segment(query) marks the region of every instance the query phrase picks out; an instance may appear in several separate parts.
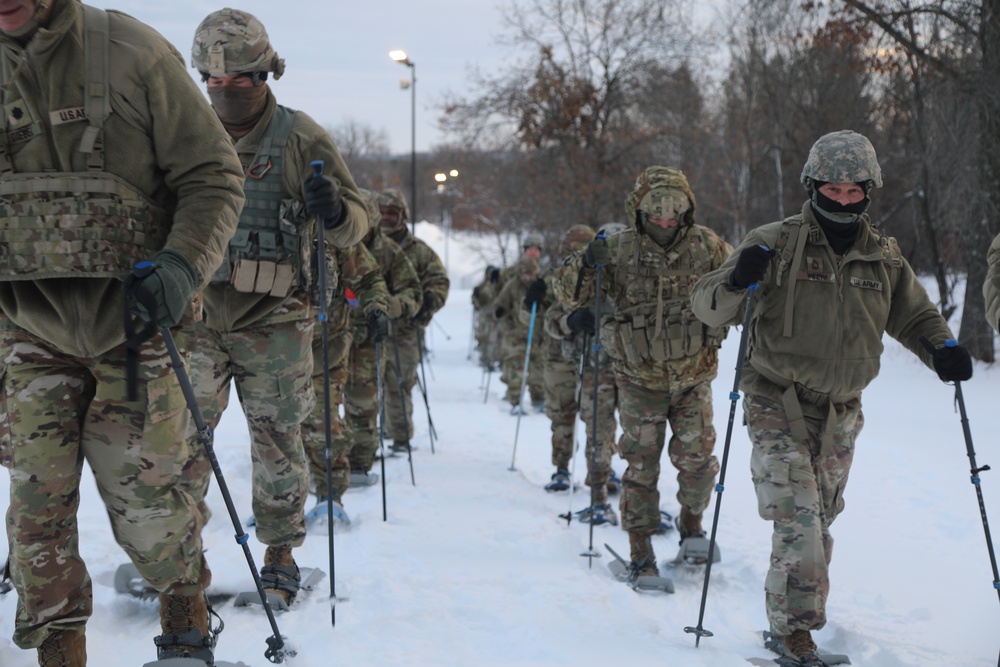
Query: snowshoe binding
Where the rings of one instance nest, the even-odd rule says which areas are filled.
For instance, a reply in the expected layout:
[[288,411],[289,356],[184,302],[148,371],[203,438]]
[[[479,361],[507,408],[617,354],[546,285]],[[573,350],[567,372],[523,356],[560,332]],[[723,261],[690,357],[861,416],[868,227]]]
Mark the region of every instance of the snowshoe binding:
[[571,477],[569,471],[560,467],[551,477],[551,481],[543,488],[548,492],[559,492],[569,490]]
[[596,525],[608,525],[617,526],[619,522],[618,518],[612,506],[607,502],[602,504],[596,504],[576,512],[574,512],[578,522]]

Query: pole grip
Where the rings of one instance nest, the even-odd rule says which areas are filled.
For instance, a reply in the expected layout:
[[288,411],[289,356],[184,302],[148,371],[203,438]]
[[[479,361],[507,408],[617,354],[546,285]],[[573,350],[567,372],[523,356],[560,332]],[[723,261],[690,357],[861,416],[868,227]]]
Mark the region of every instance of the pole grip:
[[317,176],[322,175],[325,166],[324,161],[320,160],[315,160],[310,162],[310,166],[311,166],[313,170],[313,174]]

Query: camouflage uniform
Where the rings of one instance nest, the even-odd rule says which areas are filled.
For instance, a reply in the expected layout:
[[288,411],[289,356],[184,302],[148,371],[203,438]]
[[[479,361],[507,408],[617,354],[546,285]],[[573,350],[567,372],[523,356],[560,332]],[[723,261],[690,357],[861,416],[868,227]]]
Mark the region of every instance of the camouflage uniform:
[[[498,318],[501,335],[501,361],[507,387],[506,400],[512,407],[520,405],[525,358],[528,351],[528,335],[531,328],[530,310],[524,318],[520,312],[524,303],[527,285],[540,276],[540,264],[535,258],[523,257],[515,267],[515,277],[507,281],[494,302],[494,315]],[[531,346],[526,383],[532,404],[540,405],[545,401],[544,354],[542,348],[543,332],[542,321],[545,311],[537,309],[531,340]]]
[[[710,384],[717,371],[717,351],[726,329],[704,327],[690,312],[690,289],[701,275],[719,267],[732,249],[711,230],[694,223],[695,199],[682,172],[668,167],[650,167],[642,173],[626,202],[626,214],[633,227],[607,238],[610,261],[603,271],[602,296],[614,306],[614,315],[605,316],[603,307],[599,341],[613,361],[623,432],[618,451],[629,465],[622,479],[621,517],[623,527],[636,539],[650,534],[660,526],[658,480],[661,455],[668,421],[672,432],[668,448],[670,460],[678,470],[678,498],[683,513],[698,520],[709,502],[719,464],[712,454],[715,440]],[[559,283],[559,297],[572,307],[594,302],[595,273],[579,255]],[[661,233],[642,217],[651,212],[680,221],[662,247],[651,235]]]
[[[866,214],[852,214],[858,235],[843,256],[834,252],[824,229],[845,221],[821,220],[815,209],[817,182],[866,184],[866,189],[882,184],[872,145],[862,136],[845,130],[822,137],[813,148],[802,177],[812,196],[798,215],[753,229],[734,254],[717,270],[705,276],[695,287],[691,301],[696,315],[711,327],[742,320],[748,290],[734,287],[730,277],[742,251],[755,245],[776,249],[755,297],[740,385],[744,395],[745,417],[753,447],[751,469],[761,517],[773,523],[772,551],[765,585],[767,613],[772,632],[785,637],[823,627],[826,621],[825,604],[829,588],[828,570],[833,542],[829,528],[844,507],[844,493],[857,437],[862,427],[861,392],[878,374],[884,332],[890,334],[930,366],[933,360],[918,340],[922,335],[939,345],[952,334],[893,240],[872,226]],[[825,161],[830,159],[847,167],[844,175]]]
[[[410,261],[421,282],[422,302],[419,312],[412,316],[403,316],[393,319],[390,331],[392,349],[387,350],[386,374],[384,383],[386,419],[385,434],[397,443],[407,445],[413,436],[412,401],[412,390],[417,381],[417,369],[421,359],[424,328],[428,326],[434,314],[445,305],[451,283],[440,259],[428,245],[411,234],[404,223],[409,216],[405,198],[398,190],[387,190],[382,193],[380,204],[383,213],[382,230],[386,236],[400,246]],[[395,224],[387,223],[385,215],[389,209],[395,209],[399,216]],[[399,360],[397,365],[396,348]]]
[[989,324],[994,330],[1000,331],[1000,233],[993,240],[988,251],[988,271],[984,281],[983,290],[986,317]]
[[[207,280],[221,259],[221,249],[233,232],[243,200],[238,160],[175,49],[151,28],[119,12],[106,11],[106,28],[101,29],[100,12],[76,2],[59,2],[35,24],[46,29],[13,36],[0,32],[5,112],[0,140],[0,339],[3,412],[0,422],[0,462],[10,474],[10,496],[6,519],[10,574],[18,595],[14,640],[21,648],[34,648],[71,633],[79,637],[74,650],[86,651],[82,630],[93,610],[91,580],[80,554],[77,517],[84,460],[91,468],[117,540],[141,573],[157,590],[184,595],[197,595],[211,576],[201,556],[200,528],[194,502],[177,484],[186,453],[182,438],[190,416],[162,341],[157,336],[139,348],[137,400],[127,400],[123,283],[135,261],[153,259],[165,249],[187,260],[198,280]],[[105,60],[107,80],[88,78],[81,34],[92,28],[92,56]],[[181,351],[187,348],[187,318],[173,332]]]
[[487,265],[483,280],[473,289],[472,299],[475,315],[475,334],[476,346],[479,352],[480,364],[485,368],[489,368],[498,361],[497,354],[498,330],[496,319],[491,316],[491,305],[497,294],[497,284],[491,280],[492,273],[500,271],[495,267]]
[[[388,292],[376,259],[363,243],[358,243],[348,249],[336,249],[342,285],[327,311],[328,329],[329,405],[331,440],[332,497],[339,502],[349,483],[348,455],[353,439],[350,422],[340,418],[340,404],[345,403],[345,388],[348,377],[348,365],[354,337],[365,333],[352,331],[352,323],[359,319],[364,323],[371,312],[387,310]],[[313,387],[316,398],[311,414],[302,424],[303,443],[310,462],[311,477],[319,502],[326,501],[326,447],[324,389],[321,328],[317,326],[313,341]]]
[[[327,133],[306,114],[278,105],[268,85],[254,78],[263,98],[261,114],[247,133],[227,124],[244,170],[247,202],[223,263],[204,291],[204,321],[197,325],[191,377],[206,422],[214,429],[228,403],[230,381],[234,382],[251,434],[253,509],[258,540],[283,551],[302,544],[305,536],[304,507],[309,485],[308,463],[299,429],[316,402],[312,384],[314,328],[317,270],[313,263],[317,221],[305,212],[307,197],[304,184],[313,172],[310,161],[323,160],[325,173],[333,178],[341,197],[340,220],[325,222],[327,303],[338,286],[338,267],[333,247],[347,248],[361,239],[368,227],[367,213],[359,191],[338,150]],[[192,61],[206,80],[240,71],[255,76],[259,70],[281,76],[285,65],[269,47],[266,62],[243,64],[252,59],[245,33],[264,30],[253,16],[237,10],[223,9],[208,16],[195,34]],[[193,427],[187,437],[197,453],[185,470],[193,496],[203,500],[211,471]],[[230,111],[214,96],[217,114]],[[222,54],[214,54],[212,46],[223,46]],[[210,97],[220,89],[209,87]],[[229,118],[219,116],[225,126]]]

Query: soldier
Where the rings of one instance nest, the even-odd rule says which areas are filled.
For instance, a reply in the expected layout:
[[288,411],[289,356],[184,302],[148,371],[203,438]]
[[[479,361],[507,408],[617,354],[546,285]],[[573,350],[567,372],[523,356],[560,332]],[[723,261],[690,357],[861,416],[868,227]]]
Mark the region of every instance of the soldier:
[[618,452],[629,463],[622,479],[621,520],[630,537],[632,576],[659,575],[650,535],[660,527],[658,476],[668,421],[672,432],[667,452],[677,472],[681,544],[694,537],[703,540],[702,514],[709,502],[719,464],[713,454],[715,431],[712,424],[711,381],[717,373],[717,351],[726,332],[725,327],[706,327],[690,313],[690,289],[699,277],[719,267],[732,249],[710,229],[695,223],[695,199],[684,173],[672,167],[652,166],[640,175],[624,206],[631,227],[606,239],[598,237],[572,262],[573,269],[559,285],[561,298],[573,309],[595,301],[595,266],[603,266],[602,288],[615,313],[600,321],[600,343],[613,361],[623,430]]
[[[578,413],[584,422],[586,446],[587,484],[592,490],[592,501],[588,507],[576,514],[581,522],[618,525],[618,518],[608,499],[609,492],[618,492],[621,483],[611,466],[615,442],[617,393],[613,372],[603,349],[598,366],[597,399],[597,448],[594,447],[594,363],[589,344],[596,331],[594,310],[590,307],[574,309],[552,296],[553,303],[546,309],[544,323],[546,338],[545,382],[546,386],[546,411],[552,422],[552,460],[557,469],[545,490],[554,491],[568,489],[570,481],[568,466],[575,449],[573,440],[574,424]],[[577,274],[571,269],[572,257],[583,250],[596,235],[592,229],[584,225],[574,225],[567,233],[564,243],[571,255],[549,280],[553,293],[559,292],[555,284],[568,278],[574,280]],[[577,376],[581,355],[586,355],[582,378]],[[576,402],[577,382],[582,382],[579,406]],[[606,304],[601,310],[608,312]]]
[[484,272],[483,280],[472,290],[472,300],[475,316],[475,324],[474,328],[476,344],[479,354],[479,363],[484,368],[491,368],[495,362],[497,328],[495,319],[489,315],[491,305],[497,294],[496,286],[499,281],[500,269],[492,265],[488,265]]
[[[380,350],[381,359],[376,360],[375,338],[355,319],[355,332],[350,349],[344,395],[344,401],[349,440],[346,456],[336,460],[334,467],[339,476],[350,477],[350,485],[365,485],[371,481],[368,475],[374,462],[379,445],[378,434],[378,410],[377,373],[385,374],[386,348],[384,340]],[[381,216],[377,193],[361,190],[369,209],[371,227],[363,242],[375,259],[389,296],[387,311],[390,318],[410,319],[420,311],[423,297],[420,280],[413,266],[400,246],[382,233],[380,222]]]
[[[180,470],[188,456],[182,440],[190,418],[164,343],[156,336],[138,346],[134,398],[127,397],[126,332],[121,324],[126,301],[141,291],[149,295],[156,311],[140,310],[143,317],[171,330],[180,349],[187,348],[191,319],[185,313],[192,296],[217,267],[243,204],[240,169],[236,155],[174,48],[153,29],[117,11],[104,11],[73,1],[25,0],[5,3],[0,18],[5,109],[0,152],[0,340],[5,408],[0,423],[0,462],[10,474],[10,494],[6,520],[10,576],[19,596],[13,641],[23,649],[37,649],[39,663],[83,667],[87,662],[85,626],[93,610],[91,579],[80,553],[77,517],[84,460],[90,465],[116,538],[143,577],[159,592],[162,636],[157,638],[159,655],[195,656],[211,662],[216,630],[210,630],[204,594],[211,575],[202,556],[200,516],[191,497],[180,489]],[[142,260],[152,260],[155,270],[142,279],[132,276],[127,295],[121,283]]]
[[[530,312],[530,303],[535,300],[540,301],[545,291],[545,282],[540,278],[541,272],[539,261],[531,256],[524,256],[513,268],[515,272],[514,277],[508,280],[495,300],[493,308],[501,333],[502,344],[500,354],[504,380],[507,386],[506,399],[511,406],[510,415],[524,414],[521,404],[522,383],[527,385],[532,405],[538,411],[544,410],[545,400],[544,355],[540,348],[543,337],[542,328],[543,309],[537,309],[533,330],[529,317],[522,318],[519,313],[522,303],[527,303]],[[523,377],[525,357],[528,352],[529,329],[531,336],[531,348],[529,357],[527,379]],[[534,291],[529,299],[529,291],[532,287]]]
[[[742,319],[749,285],[760,284],[748,330],[748,345],[741,376],[745,416],[752,445],[751,470],[761,518],[773,522],[772,554],[765,583],[767,613],[776,648],[800,665],[820,665],[810,631],[824,627],[829,586],[828,569],[834,542],[828,529],[844,507],[844,492],[858,435],[862,427],[861,392],[878,373],[884,332],[898,340],[947,381],[963,381],[972,376],[971,355],[962,347],[939,347],[953,335],[892,239],[873,227],[866,213],[872,188],[882,186],[882,176],[873,146],[865,136],[845,129],[821,136],[811,148],[800,178],[809,196],[798,215],[753,229],[729,260],[698,283],[691,298],[696,315],[711,327]],[[923,347],[922,336],[939,346],[932,354]]]
[[[310,415],[302,424],[303,443],[310,463],[312,483],[317,499],[316,507],[307,514],[307,521],[314,522],[326,516],[328,505],[326,450],[326,414],[330,414],[331,474],[330,501],[336,519],[346,524],[350,523],[341,498],[349,485],[347,456],[353,440],[351,425],[340,417],[340,406],[345,403],[345,390],[349,369],[348,363],[355,336],[360,336],[381,342],[388,337],[388,312],[392,312],[386,287],[378,262],[362,241],[346,249],[330,248],[335,254],[341,282],[327,311],[327,381],[323,375],[322,326],[315,327],[313,339],[313,389],[317,398]],[[376,203],[373,219],[372,210],[368,208],[369,227],[377,228],[379,221]],[[327,382],[329,387],[329,410],[323,400]],[[366,205],[371,200],[362,193]],[[362,324],[360,328],[356,326],[359,319]]]
[[988,270],[983,287],[983,293],[985,301],[985,309],[987,321],[994,330],[1000,331],[1000,233],[993,240],[988,251]]
[[[317,221],[323,221],[327,244],[345,249],[359,240],[367,229],[367,214],[352,177],[329,135],[306,114],[279,105],[266,82],[269,72],[279,79],[285,68],[260,21],[246,12],[227,8],[209,14],[197,28],[192,46],[192,64],[201,74],[216,113],[234,143],[245,173],[244,188],[247,198],[235,236],[225,249],[225,258],[204,291],[204,321],[197,323],[191,377],[207,423],[214,429],[228,404],[230,383],[233,379],[251,432],[253,508],[257,539],[267,545],[260,577],[266,589],[290,603],[299,589],[299,572],[291,551],[305,538],[304,505],[309,488],[308,465],[299,428],[316,402],[311,380],[313,369],[312,344],[316,304],[322,299],[329,301],[337,284],[337,266],[332,253],[326,253],[327,294],[318,295],[313,260]],[[210,467],[200,453],[186,468],[192,494],[201,501],[208,487]],[[323,160],[325,174],[313,176],[310,161]],[[190,429],[189,442],[197,443],[197,433]]]
[[417,380],[417,369],[422,357],[423,331],[429,324],[433,315],[445,305],[451,283],[444,266],[437,254],[425,243],[411,234],[406,226],[409,210],[404,195],[397,189],[387,189],[380,196],[381,227],[385,236],[397,243],[406,254],[421,281],[422,303],[418,312],[412,315],[402,314],[392,320],[393,345],[398,346],[399,362],[397,366],[395,349],[388,355],[385,381],[386,436],[393,439],[392,448],[394,453],[408,453],[413,432],[411,391]]

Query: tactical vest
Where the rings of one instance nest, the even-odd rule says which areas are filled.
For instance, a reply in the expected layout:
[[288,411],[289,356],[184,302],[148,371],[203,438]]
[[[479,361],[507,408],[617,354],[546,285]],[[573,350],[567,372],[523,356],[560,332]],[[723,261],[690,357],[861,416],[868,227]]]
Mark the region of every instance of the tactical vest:
[[[0,281],[31,280],[61,277],[112,277],[123,279],[138,261],[146,260],[163,247],[168,231],[165,210],[151,202],[133,186],[120,177],[104,171],[103,132],[105,120],[111,115],[110,96],[109,20],[105,11],[84,5],[84,112],[88,123],[78,150],[87,156],[88,172],[15,173],[10,153],[10,121],[5,113],[0,141]],[[4,59],[2,76],[4,81],[13,81],[13,75]],[[35,133],[45,132],[37,119],[31,129]]]
[[725,336],[727,329],[708,327],[694,316],[690,303],[691,290],[699,278],[712,269],[712,256],[702,235],[690,232],[689,227],[683,238],[666,252],[654,244],[643,244],[634,229],[620,233],[613,279],[618,289],[614,317],[602,317],[601,332],[602,340],[608,340],[608,353],[631,365],[680,359],[695,355],[705,348],[718,348]]
[[[775,253],[778,259],[775,281],[780,288],[783,280],[789,280],[785,303],[783,337],[791,337],[794,318],[794,300],[795,284],[800,277],[798,269],[801,264],[806,244],[811,239],[814,244],[820,242],[821,230],[809,228],[805,234],[801,233],[805,221],[800,214],[784,220],[775,243]],[[879,236],[878,242],[883,251],[883,261],[889,271],[890,288],[896,284],[902,265],[902,255],[896,239],[888,236],[878,228]],[[789,271],[791,267],[796,267],[796,271]]]
[[[312,281],[309,268],[310,245],[305,237],[307,215],[301,202],[286,195],[283,184],[283,168],[284,154],[296,112],[278,104],[260,140],[257,152],[246,171],[244,190],[246,201],[241,213],[237,229],[226,249],[224,261],[212,276],[212,282],[229,282],[237,292],[269,294],[278,297],[287,297],[296,286],[308,289]],[[335,272],[328,279],[327,291],[331,296],[336,286]]]

